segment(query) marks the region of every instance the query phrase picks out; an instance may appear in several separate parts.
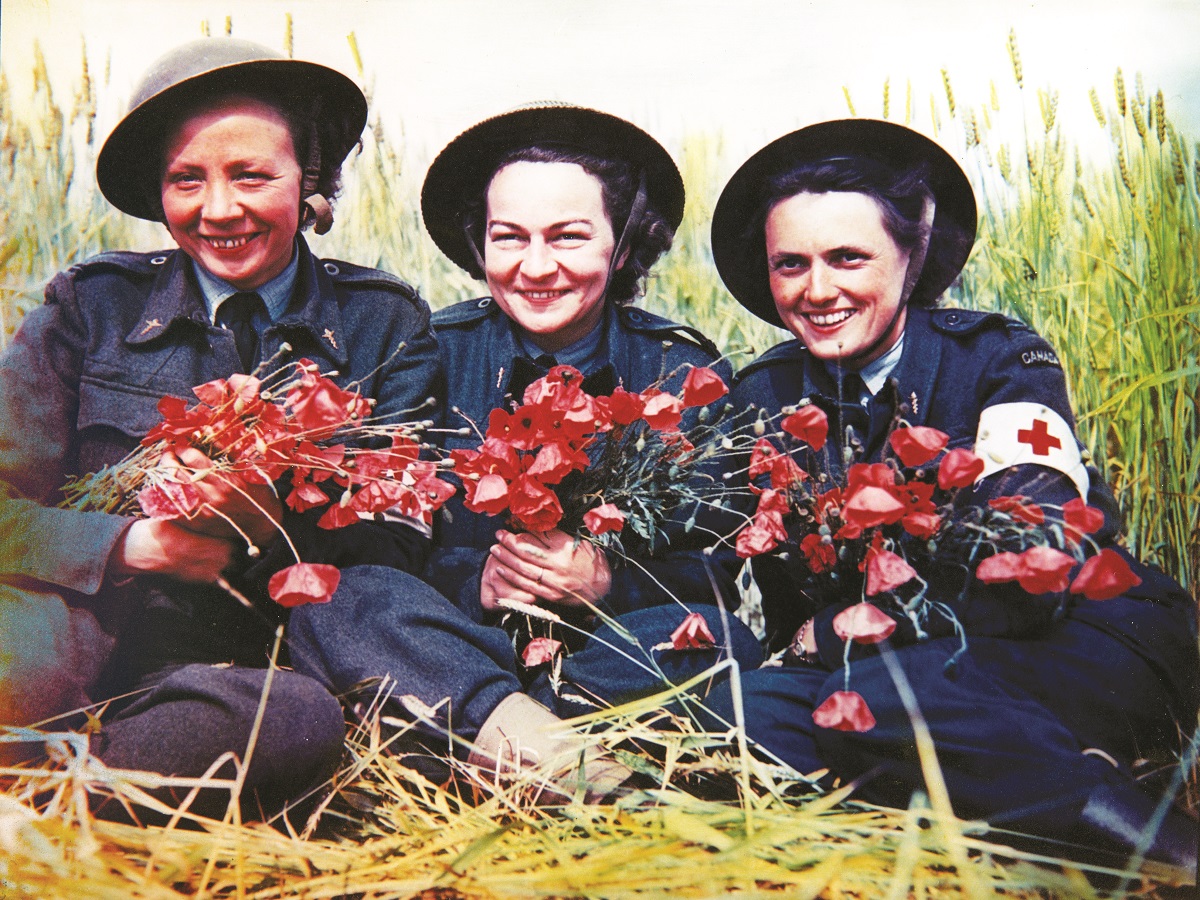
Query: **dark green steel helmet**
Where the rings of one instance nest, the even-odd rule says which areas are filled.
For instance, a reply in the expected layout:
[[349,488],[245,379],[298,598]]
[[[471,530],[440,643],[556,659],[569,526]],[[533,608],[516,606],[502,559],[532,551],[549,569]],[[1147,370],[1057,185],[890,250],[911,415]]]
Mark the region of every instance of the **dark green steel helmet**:
[[200,39],[175,48],[151,64],[135,90],[128,112],[104,142],[97,161],[97,182],[105,197],[117,208],[139,218],[161,221],[161,158],[166,129],[193,104],[235,94],[260,95],[311,121],[314,127],[309,140],[308,158],[300,161],[305,170],[304,199],[317,192],[318,175],[323,165],[335,171],[359,140],[367,119],[367,103],[361,90],[348,77],[326,66],[288,58],[273,50],[244,40],[221,37]]

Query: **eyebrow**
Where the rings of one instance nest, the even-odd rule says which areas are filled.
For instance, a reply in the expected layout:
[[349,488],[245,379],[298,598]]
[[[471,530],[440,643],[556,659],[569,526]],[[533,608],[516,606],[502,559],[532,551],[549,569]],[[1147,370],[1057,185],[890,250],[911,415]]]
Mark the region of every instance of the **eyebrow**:
[[[577,218],[553,223],[547,227],[554,229],[568,228],[580,225],[595,228],[595,221],[585,218]],[[489,229],[495,226],[510,228],[516,230],[528,230],[525,226],[504,220],[498,219],[493,219],[488,221],[487,226]]]

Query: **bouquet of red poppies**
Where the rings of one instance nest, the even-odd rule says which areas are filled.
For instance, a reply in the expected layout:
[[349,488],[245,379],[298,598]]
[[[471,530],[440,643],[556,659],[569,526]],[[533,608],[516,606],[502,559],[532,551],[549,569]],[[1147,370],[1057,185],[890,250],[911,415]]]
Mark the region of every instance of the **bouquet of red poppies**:
[[[117,464],[68,483],[65,506],[166,520],[190,518],[200,511],[203,501],[194,481],[198,477],[218,477],[242,484],[286,484],[285,504],[297,513],[326,506],[317,526],[334,530],[385,510],[429,524],[433,514],[455,490],[438,476],[437,464],[422,459],[417,424],[372,422],[372,401],[336,385],[309,360],[300,360],[263,379],[240,373],[193,388],[199,402],[192,405],[180,397],[166,396],[157,405],[164,419],[143,438],[141,447]],[[285,606],[329,600],[340,578],[335,566],[302,562],[297,555],[297,563],[274,574],[268,587],[271,598]],[[160,464],[165,455],[189,448],[201,450],[213,465],[202,473]],[[390,446],[370,448],[387,441]]]
[[[917,640],[926,638],[932,617],[951,622],[965,645],[965,634],[951,607],[930,590],[933,573],[955,572],[965,590],[973,579],[986,584],[1012,582],[1029,595],[1062,594],[1061,604],[1074,594],[1092,600],[1112,599],[1140,582],[1121,555],[1087,538],[1104,525],[1104,514],[1077,498],[1050,512],[1024,496],[1003,496],[980,505],[954,503],[956,493],[973,485],[985,468],[984,460],[965,448],[946,450],[949,435],[925,426],[907,427],[900,419],[888,438],[888,454],[883,462],[850,464],[843,484],[833,484],[819,471],[809,472],[765,435],[754,442],[749,461],[750,488],[757,496],[756,511],[736,537],[737,555],[747,558],[778,550],[792,555],[791,563],[802,567],[814,593],[832,603],[862,598],[835,616],[832,628],[845,642],[848,663],[852,644],[876,644],[893,635],[898,620],[910,622]],[[818,406],[808,403],[784,411],[775,440],[815,463],[826,448],[829,420]],[[847,689],[834,694],[814,712],[814,720],[824,727],[863,731],[875,724],[863,697]]]
[[542,532],[557,528],[614,550],[623,551],[623,535],[636,534],[651,551],[663,536],[662,525],[688,507],[697,508],[722,489],[719,478],[704,474],[704,464],[720,453],[718,418],[701,409],[696,425],[682,432],[684,410],[711,405],[729,391],[721,377],[709,367],[692,367],[688,372],[677,395],[652,386],[636,394],[618,386],[610,395],[594,396],[584,390],[581,372],[569,366],[556,366],[526,389],[519,406],[491,411],[482,442],[477,449],[451,451],[454,471],[463,482],[466,508],[474,512],[505,516],[513,529]]

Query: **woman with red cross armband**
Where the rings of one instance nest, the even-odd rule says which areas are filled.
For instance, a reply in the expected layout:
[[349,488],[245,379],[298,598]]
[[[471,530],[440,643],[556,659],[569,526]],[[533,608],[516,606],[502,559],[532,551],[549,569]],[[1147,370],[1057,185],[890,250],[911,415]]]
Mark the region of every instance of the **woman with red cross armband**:
[[[1107,864],[1124,864],[1139,847],[1148,857],[1195,872],[1196,824],[1172,806],[1170,789],[1139,778],[1147,758],[1175,761],[1196,727],[1199,664],[1194,600],[1165,574],[1131,558],[1118,544],[1120,517],[1111,492],[1081,452],[1061,364],[1050,345],[1026,325],[998,314],[937,307],[937,300],[965,265],[976,231],[976,203],[965,173],[939,145],[905,127],[869,119],[823,122],[786,135],[759,151],[735,173],[717,203],[712,228],[714,260],[728,289],[747,310],[794,335],[741,370],[731,399],[759,423],[747,468],[759,510],[737,543],[762,593],[770,649],[784,651],[780,664],[743,674],[741,696],[747,732],[764,755],[831,781],[862,779],[856,797],[902,807],[925,785],[911,708],[898,685],[906,682],[929,732],[956,815],[985,819],[1002,839],[1015,832],[1052,839],[1054,855],[1099,854]],[[894,543],[868,547],[858,568],[845,558],[855,479],[866,478],[880,505],[859,510],[867,527],[903,483],[926,485],[905,495],[917,511],[938,488],[946,504],[916,516]],[[1005,526],[1037,516],[1046,558],[1067,561],[1054,578],[1038,578],[1005,543]],[[1093,558],[1112,564],[1124,579],[1104,591],[1071,592]],[[712,691],[706,703],[721,720],[735,722],[731,687]],[[907,462],[896,433],[914,441],[935,434],[941,442]],[[779,497],[799,482],[814,506],[799,516]],[[903,603],[871,603],[873,593],[907,579]],[[950,489],[936,480],[966,459],[971,465]],[[945,522],[970,522],[957,546],[946,538]],[[888,569],[906,541],[915,562]],[[1071,550],[1072,535],[1080,552],[1049,556],[1049,543]],[[833,504],[836,524],[818,529]],[[772,519],[764,496],[780,504]]]

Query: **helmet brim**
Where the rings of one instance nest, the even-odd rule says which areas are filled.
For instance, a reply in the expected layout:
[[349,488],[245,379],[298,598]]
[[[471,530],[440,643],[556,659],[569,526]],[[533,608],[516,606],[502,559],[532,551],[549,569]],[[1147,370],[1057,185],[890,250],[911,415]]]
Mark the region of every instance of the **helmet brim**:
[[716,203],[711,228],[712,251],[717,270],[730,293],[750,312],[774,326],[784,327],[772,297],[763,248],[764,234],[754,221],[761,215],[768,180],[803,163],[843,157],[867,157],[899,171],[924,164],[928,172],[928,185],[935,198],[936,209],[927,260],[939,260],[936,265],[927,263],[907,302],[931,305],[960,273],[969,255],[977,227],[977,212],[974,194],[967,176],[953,157],[936,142],[909,128],[890,122],[867,119],[841,119],[814,124],[778,138],[751,156],[730,178]]
[[578,149],[603,158],[626,160],[645,172],[649,206],[666,219],[674,231],[682,220],[685,195],[682,178],[671,156],[660,143],[643,130],[624,119],[589,108],[560,104],[541,104],[524,107],[484,120],[461,133],[440,152],[427,171],[420,196],[424,224],[435,243],[448,258],[478,279],[483,277],[464,228],[464,217],[470,203],[481,196],[500,159],[509,152],[534,145],[558,145]]

